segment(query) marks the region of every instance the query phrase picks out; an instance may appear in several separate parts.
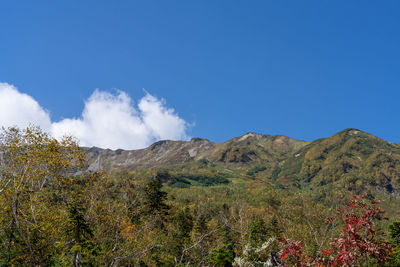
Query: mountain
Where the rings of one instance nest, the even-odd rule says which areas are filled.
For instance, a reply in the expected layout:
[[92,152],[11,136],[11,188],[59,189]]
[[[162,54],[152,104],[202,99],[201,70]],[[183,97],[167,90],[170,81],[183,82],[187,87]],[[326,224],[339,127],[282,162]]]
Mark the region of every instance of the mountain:
[[370,187],[374,187],[379,190],[384,190],[390,193],[400,193],[400,145],[388,142],[372,135],[361,131],[357,129],[346,129],[328,138],[319,139],[301,148],[282,163],[277,180],[283,183],[292,182],[307,183],[314,187],[332,184],[358,192],[363,192]]
[[221,143],[214,143],[206,139],[194,138],[189,141],[159,141],[144,149],[134,150],[114,150],[95,148],[84,148],[88,158],[88,170],[106,169],[113,171],[122,169],[128,171],[165,167],[170,168],[177,166],[196,166],[195,170],[211,168],[223,170],[231,170],[244,178],[257,179],[287,187],[306,187],[312,190],[330,185],[356,192],[367,192],[371,189],[390,193],[399,194],[400,190],[400,145],[386,141],[357,129],[346,129],[328,138],[323,138],[310,142],[297,140],[281,135],[266,135],[254,133],[249,133]]
[[220,143],[213,143],[206,139],[193,138],[189,141],[170,141],[172,140],[159,141],[144,149],[134,150],[118,150],[102,149],[94,147],[90,148],[83,148],[89,160],[89,169],[94,170],[103,168],[111,170],[124,168],[126,170],[143,169],[155,167],[169,166],[196,161],[207,162],[211,162],[219,166],[226,166],[232,168],[245,168],[256,165],[266,165],[271,166],[283,160],[308,143],[308,142],[296,140],[288,137],[279,135],[275,136],[265,135],[253,133],[248,133],[242,136],[234,138],[226,142]]

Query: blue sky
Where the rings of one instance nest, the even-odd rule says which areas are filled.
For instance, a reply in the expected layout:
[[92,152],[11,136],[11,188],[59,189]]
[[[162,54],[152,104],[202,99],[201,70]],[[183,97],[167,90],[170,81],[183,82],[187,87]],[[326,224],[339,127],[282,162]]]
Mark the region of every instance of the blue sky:
[[174,108],[174,114],[191,125],[185,132],[187,136],[208,138],[213,141],[221,141],[250,132],[286,135],[297,139],[310,140],[331,135],[345,128],[358,128],[393,142],[400,142],[399,104],[400,94],[400,1],[271,1],[151,1],[6,1],[1,1],[0,32],[0,81],[14,86],[22,93],[28,94],[50,113],[52,121],[80,117],[87,101],[96,89],[117,95],[115,88],[124,91],[136,104],[147,95],[143,88],[167,108]]

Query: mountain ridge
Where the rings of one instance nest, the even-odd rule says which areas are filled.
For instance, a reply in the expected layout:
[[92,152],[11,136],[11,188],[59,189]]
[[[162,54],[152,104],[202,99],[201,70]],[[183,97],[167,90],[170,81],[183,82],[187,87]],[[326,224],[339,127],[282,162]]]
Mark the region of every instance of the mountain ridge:
[[256,159],[255,155],[258,149],[267,148],[273,151],[279,151],[287,154],[309,142],[297,140],[281,135],[268,135],[249,132],[241,136],[233,138],[225,142],[212,142],[207,139],[197,138],[193,138],[188,141],[181,141],[163,140],[155,142],[146,148],[134,150],[125,150],[121,149],[113,150],[94,147],[88,148],[86,147],[82,148],[87,155],[90,170],[95,170],[100,168],[111,169],[123,167],[129,170],[173,165],[187,162],[191,160],[205,160],[230,163],[244,163]]
[[174,168],[174,166],[191,166],[192,171],[208,168],[233,171],[242,177],[260,180],[281,185],[285,187],[306,187],[312,190],[319,190],[333,184],[359,193],[367,191],[372,187],[376,189],[391,193],[400,194],[400,145],[386,141],[369,133],[353,128],[347,128],[327,138],[320,138],[311,142],[298,140],[282,135],[268,135],[249,132],[241,136],[219,143],[200,138],[193,138],[188,141],[180,141],[164,140],[156,142],[144,149],[132,150],[115,150],[96,148],[82,148],[88,159],[88,170],[93,171],[103,169],[110,171],[124,170],[128,172],[156,168]]

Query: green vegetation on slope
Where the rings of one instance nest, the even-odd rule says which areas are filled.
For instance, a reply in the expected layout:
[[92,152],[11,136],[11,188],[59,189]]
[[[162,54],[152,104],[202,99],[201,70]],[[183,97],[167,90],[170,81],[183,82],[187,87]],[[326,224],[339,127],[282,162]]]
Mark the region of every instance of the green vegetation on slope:
[[317,140],[302,148],[282,164],[278,180],[284,183],[289,183],[294,180],[304,186],[308,186],[315,190],[320,190],[324,187],[333,184],[335,188],[339,189],[348,190],[356,194],[364,193],[375,194],[380,191],[391,194],[400,192],[400,147],[371,135],[355,129],[347,129],[329,138]]

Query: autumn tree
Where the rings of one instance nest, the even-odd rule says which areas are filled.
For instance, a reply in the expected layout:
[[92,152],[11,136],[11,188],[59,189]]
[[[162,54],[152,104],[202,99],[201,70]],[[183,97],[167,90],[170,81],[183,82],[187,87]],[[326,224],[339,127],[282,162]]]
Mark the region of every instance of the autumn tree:
[[339,237],[331,238],[329,248],[324,250],[319,251],[318,256],[314,257],[305,253],[301,242],[284,238],[282,241],[283,248],[280,252],[281,261],[286,265],[307,266],[312,264],[318,266],[368,266],[376,264],[382,265],[390,260],[392,249],[391,245],[379,239],[376,230],[376,221],[382,220],[384,212],[379,206],[380,201],[372,200],[368,200],[366,196],[353,196],[353,200],[345,206],[345,208],[339,209],[337,217],[327,219],[327,224],[344,223],[344,228]]
[[368,265],[372,264],[371,260],[375,260],[381,264],[385,263],[388,259],[392,249],[390,245],[379,239],[376,230],[376,221],[382,220],[384,212],[379,206],[380,201],[374,200],[368,200],[366,196],[353,196],[353,200],[346,205],[345,209],[339,209],[338,219],[344,223],[345,227],[343,231],[338,238],[332,238],[330,244],[330,248],[322,253],[329,256],[329,261],[334,265],[354,265],[358,262]]
[[[82,166],[84,157],[80,150],[76,141],[67,137],[59,141],[51,137],[36,127],[29,127],[22,130],[15,128],[2,129],[0,133],[0,251],[7,251],[4,264],[50,265],[54,259],[53,256],[56,252],[56,243],[59,237],[58,226],[62,224],[63,217],[61,208],[54,209],[54,203],[58,202],[59,207],[63,206],[63,196],[61,188],[67,186],[73,179],[72,173],[78,171]],[[56,198],[51,194],[55,191],[60,192]]]

